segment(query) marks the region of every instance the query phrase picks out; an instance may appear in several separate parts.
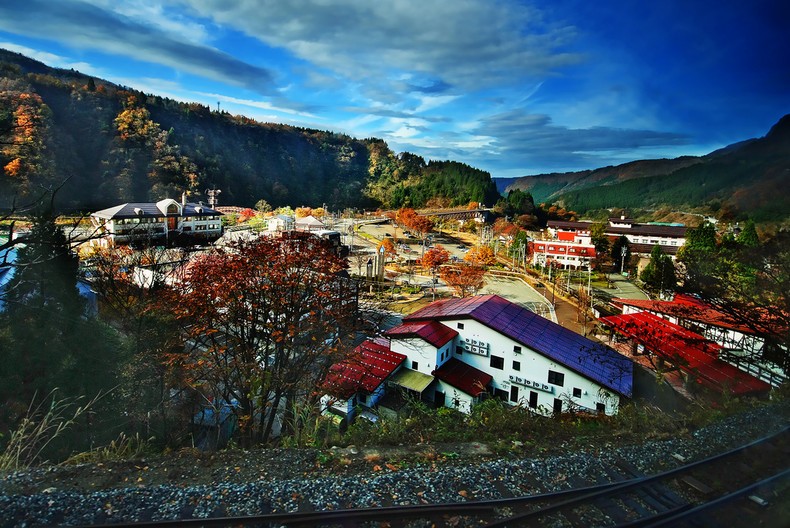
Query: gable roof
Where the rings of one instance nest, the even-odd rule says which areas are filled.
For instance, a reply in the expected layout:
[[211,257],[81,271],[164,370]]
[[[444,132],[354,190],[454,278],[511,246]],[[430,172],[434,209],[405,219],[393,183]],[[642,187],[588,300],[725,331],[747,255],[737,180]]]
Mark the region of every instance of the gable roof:
[[432,375],[467,394],[475,397],[486,391],[486,386],[493,380],[492,376],[473,367],[455,358],[451,358],[440,367],[432,372]]
[[[107,219],[135,218],[144,217],[160,217],[165,216],[165,212],[160,209],[159,205],[161,202],[156,203],[148,202],[137,202],[133,203],[126,203],[115,206],[92,213],[92,216]],[[180,208],[182,213],[178,216],[221,216],[222,213],[206,205],[193,203],[180,204],[174,201]]]
[[633,367],[632,361],[600,343],[590,340],[497,295],[483,295],[456,299],[437,301],[404,318],[405,322],[424,320],[442,320],[470,318],[616,392],[628,397],[632,395]]
[[356,347],[352,355],[339,363],[332,365],[323,383],[324,388],[336,396],[347,399],[357,392],[361,390],[371,393],[391,374],[397,369],[406,358],[403,354],[392,352],[386,344],[368,340]]
[[617,298],[612,301],[616,304],[620,304],[674,317],[712,325],[737,331],[746,334],[755,334],[754,330],[733,320],[725,314],[702,301],[690,295],[676,294],[673,300],[669,301],[657,300],[642,300]]
[[412,321],[406,322],[385,332],[385,335],[392,337],[419,337],[438,349],[446,344],[458,335],[458,332],[437,321],[433,320],[431,321]]

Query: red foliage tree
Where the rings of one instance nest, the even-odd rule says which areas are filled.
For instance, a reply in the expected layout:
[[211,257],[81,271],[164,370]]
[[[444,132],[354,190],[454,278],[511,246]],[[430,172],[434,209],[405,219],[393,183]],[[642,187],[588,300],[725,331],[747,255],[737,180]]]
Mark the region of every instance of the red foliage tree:
[[238,244],[227,251],[217,250],[194,262],[179,291],[173,291],[168,303],[181,323],[189,345],[186,351],[169,355],[169,366],[181,373],[185,382],[191,386],[203,388],[217,406],[230,409],[238,419],[244,443],[265,442],[270,439],[276,421],[282,417],[284,433],[292,422],[288,416],[297,405],[310,406],[315,397],[316,384],[337,357],[356,316],[356,291],[351,282],[337,275],[346,265],[323,240],[314,237],[264,238]]
[[462,265],[458,266],[448,266],[441,268],[439,274],[441,278],[446,284],[452,288],[459,297],[464,297],[474,295],[483,286],[485,271],[482,267],[471,265]]
[[433,271],[449,261],[450,256],[448,251],[438,244],[437,246],[426,251],[421,260],[422,266]]

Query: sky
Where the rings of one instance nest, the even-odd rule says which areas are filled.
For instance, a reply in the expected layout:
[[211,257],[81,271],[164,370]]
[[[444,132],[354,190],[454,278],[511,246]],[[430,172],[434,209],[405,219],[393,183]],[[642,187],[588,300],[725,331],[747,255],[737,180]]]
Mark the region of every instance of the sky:
[[704,154],[740,140],[763,136],[790,108],[790,5],[783,0],[600,0],[563,0],[541,1],[505,0],[0,0],[0,46],[59,68],[70,68],[148,93],[209,106],[255,119],[385,140],[395,153],[408,151],[430,159],[459,161],[501,177],[590,169],[634,160]]

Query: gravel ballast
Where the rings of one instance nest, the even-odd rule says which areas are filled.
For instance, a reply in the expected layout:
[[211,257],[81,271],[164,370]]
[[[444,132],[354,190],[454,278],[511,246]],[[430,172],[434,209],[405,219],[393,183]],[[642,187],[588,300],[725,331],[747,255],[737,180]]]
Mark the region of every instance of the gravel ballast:
[[[680,459],[695,460],[787,427],[787,415],[772,404],[730,417],[680,438],[625,446],[592,446],[566,454],[523,458],[439,456],[433,462],[422,458],[411,463],[401,455],[397,464],[388,462],[386,454],[371,455],[371,450],[350,448],[335,451],[337,458],[348,460],[364,458],[356,467],[321,467],[313,450],[263,450],[250,455],[247,463],[242,455],[238,466],[226,466],[213,460],[209,484],[192,477],[189,469],[171,471],[165,484],[148,482],[146,460],[127,463],[141,476],[131,482],[97,484],[100,489],[66,485],[64,474],[88,469],[57,466],[5,474],[0,482],[0,526],[77,525],[263,514],[267,513],[434,503],[447,503],[517,496],[567,488],[569,477],[593,481],[606,480],[606,469],[623,459],[645,474],[676,467]],[[118,472],[117,468],[99,464],[89,469],[97,474]],[[188,460],[187,466],[201,466],[200,459]],[[485,446],[470,447],[486,454]]]

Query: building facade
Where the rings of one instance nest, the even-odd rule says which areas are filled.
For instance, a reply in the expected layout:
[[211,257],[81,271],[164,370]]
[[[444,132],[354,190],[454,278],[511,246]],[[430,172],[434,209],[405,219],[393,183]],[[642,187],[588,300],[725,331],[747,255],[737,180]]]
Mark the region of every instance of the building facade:
[[202,204],[187,203],[184,196],[181,202],[171,199],[165,199],[155,203],[127,203],[92,213],[91,222],[94,232],[91,244],[106,247],[124,244],[153,242],[158,244],[175,242],[177,239],[212,242],[222,235],[221,212]]
[[404,318],[403,323],[387,331],[385,335],[389,340],[388,350],[406,358],[399,370],[386,380],[391,389],[406,389],[418,394],[422,400],[436,407],[449,407],[468,414],[474,405],[486,398],[495,397],[515,406],[522,406],[541,414],[581,411],[616,414],[623,399],[632,396],[633,366],[631,360],[603,345],[581,336],[497,295],[496,294],[438,301]]
[[558,265],[565,269],[588,269],[591,261],[595,258],[596,254],[595,248],[592,244],[558,240],[551,241],[533,241],[529,243],[529,249],[531,256],[532,265],[537,266],[545,266]]

